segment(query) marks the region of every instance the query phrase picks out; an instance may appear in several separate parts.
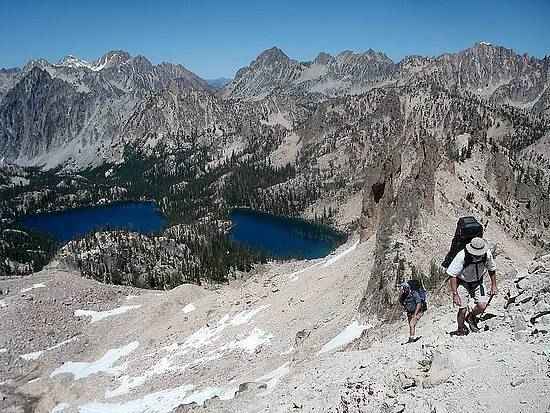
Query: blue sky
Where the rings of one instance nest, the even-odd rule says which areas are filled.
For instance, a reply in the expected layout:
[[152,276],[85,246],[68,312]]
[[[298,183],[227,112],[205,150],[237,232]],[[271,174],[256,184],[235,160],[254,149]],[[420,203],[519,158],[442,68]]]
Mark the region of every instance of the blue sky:
[[396,61],[409,54],[436,55],[449,51],[453,52],[469,47],[478,41],[486,41],[512,48],[518,52],[543,57],[550,54],[550,0],[513,0],[441,1],[432,0],[342,1],[279,0],[275,1],[212,1],[158,0],[154,1],[100,0],[0,0],[0,67],[21,66],[32,58],[43,57],[54,63],[69,53],[88,60],[94,60],[110,49],[125,49],[133,55],[142,54],[155,63],[165,61],[180,63],[205,78],[232,77],[237,69],[248,64],[263,50],[276,45],[291,57],[300,60],[311,60],[321,51],[336,53],[347,49],[363,51],[369,48],[384,52]]

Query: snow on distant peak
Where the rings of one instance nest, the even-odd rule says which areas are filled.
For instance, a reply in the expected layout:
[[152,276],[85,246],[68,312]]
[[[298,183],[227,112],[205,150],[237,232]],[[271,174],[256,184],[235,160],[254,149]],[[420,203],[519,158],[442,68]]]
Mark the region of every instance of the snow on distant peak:
[[93,65],[86,61],[72,55],[66,55],[58,64],[58,66],[61,66],[75,68],[87,68],[93,70]]
[[96,72],[114,66],[123,62],[129,59],[129,54],[125,52],[121,51],[111,51],[103,56],[98,60],[94,62],[89,62],[85,60],[79,58],[72,55],[67,55],[55,66],[59,66],[75,68],[85,68]]
[[493,43],[482,41],[478,43],[481,45],[486,46],[491,46],[492,44]]

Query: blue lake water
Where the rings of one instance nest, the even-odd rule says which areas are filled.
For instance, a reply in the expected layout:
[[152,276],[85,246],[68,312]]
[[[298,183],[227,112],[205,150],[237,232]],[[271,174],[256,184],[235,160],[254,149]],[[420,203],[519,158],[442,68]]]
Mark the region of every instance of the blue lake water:
[[342,236],[326,229],[300,220],[279,217],[244,209],[236,209],[231,214],[232,228],[229,235],[231,240],[244,245],[252,249],[265,252],[271,256],[279,258],[291,258],[312,259],[327,256],[342,240]]
[[92,230],[105,228],[114,229],[123,229],[143,233],[154,233],[163,229],[167,222],[165,217],[161,214],[154,202],[122,202],[103,206],[73,209],[61,212],[44,214],[28,215],[20,218],[18,222],[24,227],[30,230],[47,234],[60,242],[66,242],[70,240],[80,238]]

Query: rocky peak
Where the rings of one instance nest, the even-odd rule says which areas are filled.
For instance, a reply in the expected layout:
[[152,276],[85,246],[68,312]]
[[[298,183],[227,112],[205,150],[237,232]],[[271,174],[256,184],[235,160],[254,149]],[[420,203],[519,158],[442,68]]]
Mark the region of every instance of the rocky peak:
[[102,70],[100,69],[115,67],[127,62],[131,57],[129,53],[125,51],[121,50],[114,50],[108,52],[95,62],[94,65],[98,70]]
[[280,49],[276,47],[271,48],[266,50],[261,53],[257,58],[253,64],[270,64],[276,62],[278,63],[290,61],[289,57]]
[[51,80],[51,76],[47,71],[42,68],[38,66],[33,66],[23,78],[21,83],[29,85],[34,85],[46,81]]
[[374,61],[374,60],[393,64],[393,62],[388,56],[381,52],[377,52],[369,48],[366,52],[362,53],[357,53],[353,51],[349,50],[345,50],[337,55],[337,60],[341,61],[350,60],[361,60],[366,62],[370,61]]
[[128,62],[133,67],[139,72],[148,72],[152,70],[153,70],[153,65],[148,59],[141,55],[139,55],[130,59]]
[[23,68],[23,72],[27,72],[31,71],[34,67],[37,67],[43,69],[49,66],[50,66],[50,64],[46,59],[40,58],[41,59],[36,59],[30,60]]
[[334,61],[334,57],[333,56],[329,54],[324,52],[320,52],[316,58],[315,57],[314,62],[315,64],[326,65]]

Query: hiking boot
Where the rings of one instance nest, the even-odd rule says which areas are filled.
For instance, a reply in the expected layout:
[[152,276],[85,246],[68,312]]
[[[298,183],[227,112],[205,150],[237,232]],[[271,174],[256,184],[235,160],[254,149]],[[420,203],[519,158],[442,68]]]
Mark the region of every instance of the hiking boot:
[[450,333],[451,336],[465,336],[469,334],[469,331],[467,327],[465,326],[461,329],[457,329],[457,330]]
[[466,322],[467,322],[471,332],[476,333],[480,332],[480,330],[477,324],[477,321],[475,317],[469,316],[466,318]]

